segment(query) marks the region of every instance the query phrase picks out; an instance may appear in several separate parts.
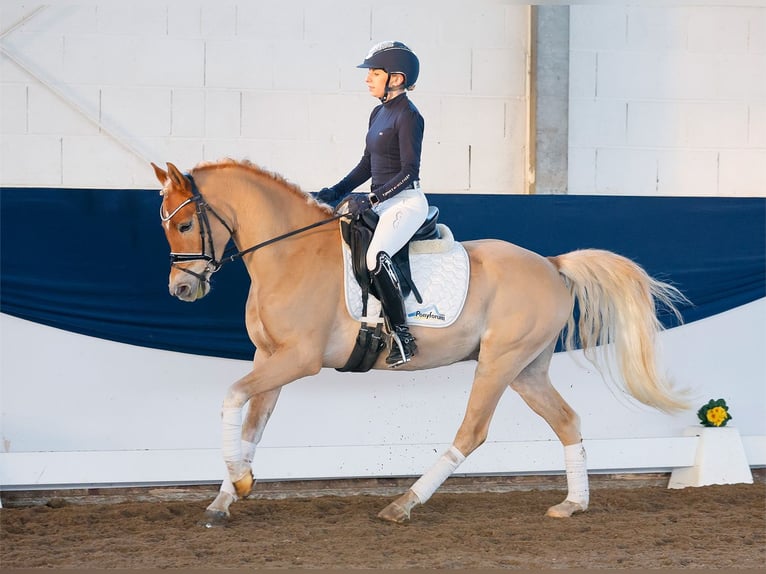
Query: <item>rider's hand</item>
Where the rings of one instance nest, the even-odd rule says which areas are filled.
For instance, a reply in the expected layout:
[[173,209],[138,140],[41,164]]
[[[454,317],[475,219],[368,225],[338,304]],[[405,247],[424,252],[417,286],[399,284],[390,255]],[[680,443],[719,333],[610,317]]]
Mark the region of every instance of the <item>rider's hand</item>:
[[346,203],[348,211],[352,216],[358,216],[372,207],[372,204],[368,195],[363,193],[351,193]]
[[334,188],[329,188],[325,187],[315,194],[315,198],[319,201],[326,203],[331,203],[336,201],[341,197],[341,193],[337,192]]

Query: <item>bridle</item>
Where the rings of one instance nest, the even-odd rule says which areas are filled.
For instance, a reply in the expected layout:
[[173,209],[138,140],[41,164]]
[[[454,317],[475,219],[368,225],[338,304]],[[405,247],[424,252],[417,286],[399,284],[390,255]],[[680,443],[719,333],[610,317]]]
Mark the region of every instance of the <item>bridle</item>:
[[[335,214],[334,216],[274,237],[243,250],[239,250],[233,245],[234,252],[230,249],[225,249],[220,259],[217,258],[208,212],[223,225],[229,234],[231,241],[235,232],[219,214],[204,200],[194,179],[191,174],[183,174],[190,184],[192,195],[166,216],[161,203],[160,208],[160,217],[163,223],[168,222],[187,205],[194,204],[198,221],[202,250],[196,253],[189,253],[171,252],[170,257],[171,266],[191,275],[204,282],[209,282],[210,276],[221,269],[223,265],[241,258],[245,255],[282,240],[340,219],[345,214]],[[206,262],[206,267],[201,274],[177,264],[201,260]]]

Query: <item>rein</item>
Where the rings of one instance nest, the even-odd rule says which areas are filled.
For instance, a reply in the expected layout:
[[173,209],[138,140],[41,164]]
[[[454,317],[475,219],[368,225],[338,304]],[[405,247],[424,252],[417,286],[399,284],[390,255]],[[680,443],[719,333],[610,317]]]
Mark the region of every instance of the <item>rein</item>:
[[232,262],[240,258],[245,255],[282,240],[332,222],[344,217],[344,214],[337,214],[332,217],[314,223],[285,233],[252,246],[246,249],[233,254],[227,257],[222,258],[220,265],[224,263]]
[[[163,222],[170,221],[183,207],[194,202],[199,222],[200,235],[202,243],[202,251],[198,253],[182,253],[170,252],[171,265],[203,281],[208,282],[211,275],[221,269],[224,264],[235,261],[248,254],[290,237],[297,235],[340,219],[345,214],[337,214],[331,217],[285,233],[259,243],[250,247],[227,256],[225,251],[220,260],[216,259],[215,250],[209,219],[207,215],[208,211],[224,226],[232,239],[234,232],[221,216],[204,200],[191,174],[184,174],[191,184],[192,192],[192,197],[183,202],[170,214],[164,215],[160,206],[160,216]],[[183,267],[179,267],[177,263],[193,261],[202,260],[208,262],[204,273],[200,274]],[[206,254],[206,246],[209,242],[211,255]]]

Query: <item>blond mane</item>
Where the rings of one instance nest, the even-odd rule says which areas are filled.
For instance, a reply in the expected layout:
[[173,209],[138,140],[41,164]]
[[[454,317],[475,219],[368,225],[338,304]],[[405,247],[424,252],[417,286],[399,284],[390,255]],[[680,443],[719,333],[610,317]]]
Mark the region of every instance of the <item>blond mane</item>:
[[311,194],[303,190],[297,185],[289,181],[278,173],[267,170],[247,159],[238,160],[228,157],[213,161],[201,161],[191,170],[192,174],[198,171],[204,171],[235,167],[247,170],[257,176],[265,178],[276,183],[281,187],[286,189],[307,201],[307,203],[314,204],[331,211],[332,208],[323,203],[317,202]]

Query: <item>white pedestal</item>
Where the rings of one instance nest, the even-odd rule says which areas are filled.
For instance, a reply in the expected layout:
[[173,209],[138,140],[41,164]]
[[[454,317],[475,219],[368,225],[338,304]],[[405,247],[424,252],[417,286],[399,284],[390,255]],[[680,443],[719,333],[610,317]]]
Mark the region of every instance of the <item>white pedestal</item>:
[[744,450],[739,432],[736,428],[728,427],[687,427],[684,432],[684,436],[699,436],[697,446],[694,466],[690,467],[675,468],[672,472],[668,487],[676,489],[717,484],[753,483],[752,474]]

